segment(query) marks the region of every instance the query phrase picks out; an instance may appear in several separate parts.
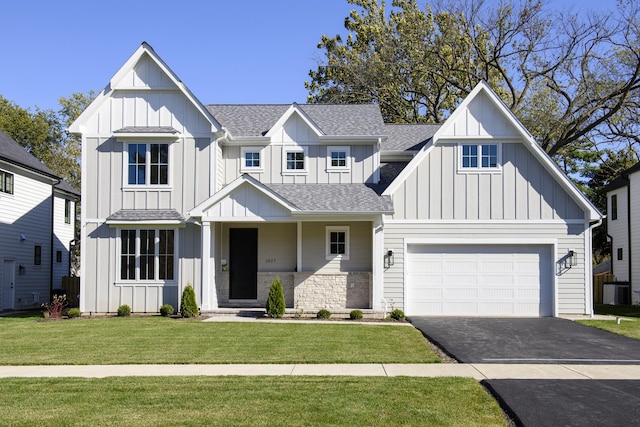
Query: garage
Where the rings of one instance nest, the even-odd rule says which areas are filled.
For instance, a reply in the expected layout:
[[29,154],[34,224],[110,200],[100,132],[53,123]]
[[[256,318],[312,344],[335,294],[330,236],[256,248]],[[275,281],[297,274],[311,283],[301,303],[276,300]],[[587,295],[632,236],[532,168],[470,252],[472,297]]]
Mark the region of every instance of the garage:
[[554,285],[552,245],[457,244],[450,245],[409,244],[407,248],[407,272],[406,315],[461,316],[509,316],[532,317],[553,315],[553,289]]

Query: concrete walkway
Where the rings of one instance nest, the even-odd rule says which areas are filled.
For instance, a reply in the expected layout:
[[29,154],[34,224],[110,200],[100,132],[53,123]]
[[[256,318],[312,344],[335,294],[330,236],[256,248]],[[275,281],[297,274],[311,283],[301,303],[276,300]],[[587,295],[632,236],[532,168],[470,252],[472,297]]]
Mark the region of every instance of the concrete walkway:
[[568,365],[514,364],[205,364],[201,365],[71,365],[31,366],[0,366],[0,378],[15,377],[71,377],[100,378],[116,376],[385,376],[440,377],[449,376],[473,378],[477,380],[494,379],[608,379],[640,380],[640,365]]

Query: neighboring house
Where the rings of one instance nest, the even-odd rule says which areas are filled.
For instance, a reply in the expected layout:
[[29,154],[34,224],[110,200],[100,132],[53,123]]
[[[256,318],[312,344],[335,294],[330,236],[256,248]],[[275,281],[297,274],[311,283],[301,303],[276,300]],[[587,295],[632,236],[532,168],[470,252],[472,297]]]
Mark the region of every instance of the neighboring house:
[[50,301],[52,290],[61,287],[61,277],[69,275],[69,255],[70,241],[74,239],[75,215],[75,205],[79,198],[79,193],[56,175],[5,133],[0,130],[0,309],[8,310],[39,307],[43,303]]
[[560,171],[485,82],[478,85],[443,125],[385,125],[377,105],[203,105],[149,46],[143,43],[69,129],[82,137],[83,178],[81,308],[83,312],[113,312],[123,303],[138,312],[156,312],[164,302],[177,306],[183,287],[192,283],[202,312],[224,307],[263,307],[272,281],[279,276],[284,288],[287,307],[303,311],[366,309],[381,313],[398,307],[410,315],[463,315],[552,316],[560,313],[591,314],[591,227],[601,222],[601,215]]
[[640,275],[640,162],[624,172],[604,189],[607,197],[607,233],[611,243],[612,273],[616,281],[631,283],[631,304],[640,304],[640,283],[637,279]]

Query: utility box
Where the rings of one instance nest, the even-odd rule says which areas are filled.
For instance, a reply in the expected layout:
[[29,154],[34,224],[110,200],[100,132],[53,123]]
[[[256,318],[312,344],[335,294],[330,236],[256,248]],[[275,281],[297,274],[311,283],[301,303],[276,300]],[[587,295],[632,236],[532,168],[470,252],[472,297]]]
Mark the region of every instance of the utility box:
[[603,303],[611,305],[629,305],[631,300],[630,295],[630,284],[627,282],[607,282],[603,284]]

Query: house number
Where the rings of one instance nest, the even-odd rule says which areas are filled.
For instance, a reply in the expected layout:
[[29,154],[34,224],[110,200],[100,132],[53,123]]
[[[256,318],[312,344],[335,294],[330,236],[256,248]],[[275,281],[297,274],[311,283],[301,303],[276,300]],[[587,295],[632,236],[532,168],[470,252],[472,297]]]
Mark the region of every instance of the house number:
[[266,263],[268,264],[272,263],[276,263],[276,259],[274,258],[268,258],[270,259],[266,259]]

